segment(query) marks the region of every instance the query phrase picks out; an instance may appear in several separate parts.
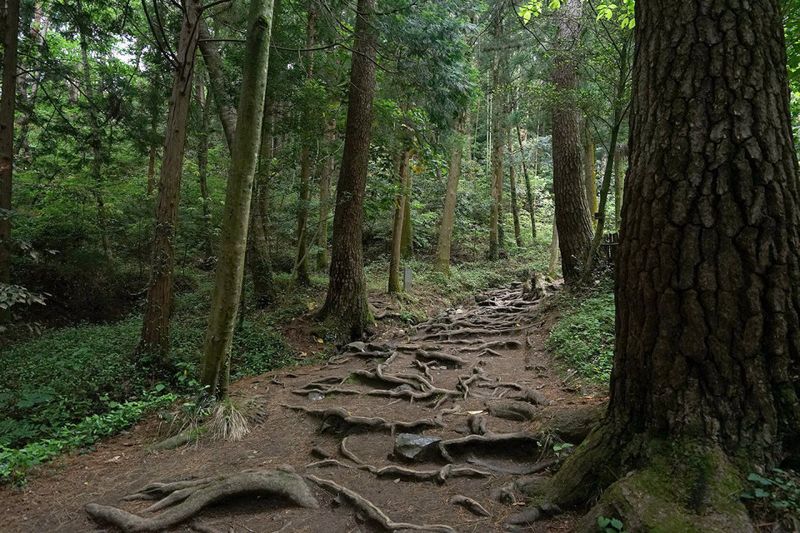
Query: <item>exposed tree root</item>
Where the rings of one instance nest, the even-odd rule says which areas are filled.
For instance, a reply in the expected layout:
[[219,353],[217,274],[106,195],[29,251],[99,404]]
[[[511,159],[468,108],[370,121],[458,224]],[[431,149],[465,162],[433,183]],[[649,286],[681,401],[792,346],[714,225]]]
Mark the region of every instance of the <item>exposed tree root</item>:
[[469,363],[464,358],[438,351],[427,351],[423,349],[418,349],[416,352],[416,358],[429,361],[437,361],[449,366],[454,365],[458,367],[465,366]]
[[461,350],[465,352],[484,352],[489,349],[512,349],[516,350],[521,348],[523,344],[519,341],[514,339],[504,339],[506,340],[490,341],[474,347],[466,347]]
[[535,419],[539,416],[539,412],[531,404],[523,402],[511,400],[493,402],[488,405],[488,411],[491,416],[517,421],[530,421]]
[[305,468],[319,468],[335,466],[350,469],[354,469],[366,471],[380,477],[396,478],[420,482],[432,481],[443,484],[448,478],[469,477],[491,477],[492,473],[488,471],[465,466],[446,465],[440,469],[432,470],[417,470],[396,465],[390,465],[383,467],[378,467],[366,464],[360,461],[354,465],[350,465],[335,459],[326,459],[308,464]]
[[401,523],[392,521],[387,515],[371,502],[357,493],[330,480],[323,479],[312,475],[306,475],[307,479],[328,491],[345,497],[349,502],[366,516],[388,531],[408,530],[425,531],[435,533],[456,533],[456,530],[449,526],[436,524],[428,525],[426,524],[420,525],[408,523]]
[[532,465],[527,464],[517,465],[498,464],[493,462],[481,460],[473,457],[468,457],[467,462],[475,465],[487,470],[500,474],[523,475],[529,475],[539,473],[559,463],[558,458],[551,458],[540,461]]
[[520,453],[524,453],[526,445],[529,452],[539,447],[537,435],[524,432],[519,432],[515,433],[488,433],[484,435],[470,435],[454,439],[440,441],[438,445],[441,456],[450,463],[455,462],[452,456],[455,449],[471,448],[472,447],[497,449],[503,446],[511,446]]
[[209,504],[238,495],[257,493],[263,493],[281,497],[300,507],[317,508],[318,503],[302,478],[293,472],[274,470],[263,470],[259,471],[248,471],[235,474],[195,480],[170,483],[154,483],[124,499],[161,499],[145,511],[154,512],[170,507],[159,515],[151,518],[144,518],[115,507],[91,503],[86,506],[85,510],[93,519],[113,525],[127,533],[162,531],[185,521],[192,517]]
[[488,517],[492,514],[484,508],[480,503],[473,499],[462,495],[455,495],[450,499],[450,503],[462,506],[472,513],[478,516]]
[[[294,406],[282,404],[283,407],[302,412],[323,419],[323,432],[328,426],[333,426],[337,428],[348,427],[361,427],[369,429],[382,430],[387,430],[394,432],[397,430],[410,430],[439,427],[441,426],[433,419],[422,419],[410,422],[392,421],[388,421],[384,418],[355,416],[351,415],[344,408],[336,408],[314,409],[301,406]],[[335,419],[337,424],[329,424],[329,419]]]

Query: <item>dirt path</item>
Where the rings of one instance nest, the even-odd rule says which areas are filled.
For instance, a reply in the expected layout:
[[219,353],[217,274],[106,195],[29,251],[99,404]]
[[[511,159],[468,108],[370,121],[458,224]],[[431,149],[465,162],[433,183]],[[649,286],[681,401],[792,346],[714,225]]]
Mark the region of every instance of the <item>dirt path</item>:
[[[539,304],[524,301],[520,285],[483,293],[470,308],[452,309],[416,327],[407,338],[382,340],[366,345],[355,343],[325,366],[284,370],[238,382],[235,395],[263,400],[267,416],[239,443],[208,440],[172,451],[148,452],[146,447],[156,439],[157,422],[151,420],[101,444],[90,454],[63,458],[37,472],[23,490],[0,489],[0,530],[35,532],[74,531],[109,531],[89,518],[83,507],[91,502],[120,507],[146,517],[146,504],[121,500],[153,481],[172,481],[288,466],[303,477],[320,505],[316,510],[291,506],[287,501],[258,496],[239,498],[200,511],[193,530],[251,532],[338,532],[386,530],[360,510],[336,486],[352,490],[372,503],[395,522],[449,526],[452,530],[468,532],[503,531],[511,517],[522,510],[523,501],[513,484],[534,475],[546,475],[556,462],[551,445],[557,441],[578,442],[584,437],[588,419],[596,415],[605,398],[564,386],[543,347],[547,327]],[[443,439],[424,448],[417,462],[403,460],[393,449],[401,432]],[[574,516],[558,515],[523,526],[532,531],[571,531]],[[461,496],[479,503],[489,516],[473,511]],[[191,531],[191,521],[172,531]]]

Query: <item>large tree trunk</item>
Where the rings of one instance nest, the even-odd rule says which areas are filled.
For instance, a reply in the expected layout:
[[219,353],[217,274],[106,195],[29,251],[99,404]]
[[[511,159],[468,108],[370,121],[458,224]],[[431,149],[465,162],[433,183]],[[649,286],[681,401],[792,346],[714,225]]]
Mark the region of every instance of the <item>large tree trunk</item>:
[[409,182],[410,178],[409,165],[411,151],[409,147],[404,147],[397,162],[398,190],[395,199],[395,203],[392,238],[392,245],[390,257],[388,288],[390,294],[402,292],[402,287],[400,281],[400,261],[402,253],[405,214],[405,200],[408,195]]
[[592,239],[592,225],[583,179],[577,102],[576,104],[577,72],[573,47],[579,38],[580,28],[581,0],[567,0],[558,12],[558,30],[552,78],[559,96],[552,110],[552,144],[554,197],[563,275],[567,285],[579,282],[581,268]]
[[509,152],[509,177],[511,204],[512,213],[514,228],[514,233],[516,246],[519,248],[523,247],[523,242],[522,238],[517,198],[517,192],[516,171],[512,156],[513,151],[510,139],[509,140],[508,150]]
[[355,338],[362,336],[371,320],[367,302],[366,287],[363,265],[362,232],[363,206],[368,168],[376,77],[375,60],[377,41],[374,24],[375,0],[358,0],[354,50],[352,60],[345,142],[338,186],[334,218],[332,251],[329,286],[325,304],[319,314],[320,318],[327,319],[340,335]]
[[[703,444],[734,460],[744,473],[770,468],[797,451],[800,434],[797,369],[800,362],[800,195],[797,163],[790,126],[784,34],[778,1],[741,2],[722,0],[711,6],[703,0],[667,0],[636,3],[636,39],[629,172],[626,188],[620,249],[617,261],[616,347],[607,418],[560,470],[553,484],[558,502],[583,502],[610,481],[633,483],[643,478],[628,471],[656,464],[653,453],[693,473],[680,487],[680,477],[659,479],[655,490],[666,489],[676,500],[702,482],[704,494],[726,478],[735,482],[724,486],[728,508],[739,505],[737,482],[715,464],[709,472],[702,456],[698,464],[676,463]],[[656,441],[671,443],[659,450]],[[621,491],[607,490],[608,499]],[[736,530],[749,530],[743,523]]]
[[234,137],[223,218],[220,256],[216,271],[214,291],[212,297],[211,313],[205,339],[203,354],[202,384],[209,387],[209,393],[217,397],[226,396],[229,378],[231,349],[237,311],[241,297],[251,200],[263,119],[263,110],[266,91],[273,9],[273,0],[251,0],[245,55],[248,59],[244,68],[241,92],[238,108],[239,116]]
[[178,50],[179,61],[174,76],[164,148],[164,158],[161,166],[150,283],[148,288],[140,343],[137,349],[139,353],[152,352],[166,356],[169,350],[169,326],[173,300],[174,241],[177,224],[180,184],[183,168],[189,107],[190,103],[195,55],[198,41],[199,0],[186,0]]
[[0,283],[10,283],[11,235],[11,225],[10,212],[12,208],[12,198],[14,122],[16,97],[18,32],[19,18],[19,0],[6,0],[2,11],[3,51],[2,95],[0,95]]
[[[523,151],[523,141],[520,126],[516,125],[517,138],[521,156],[523,174],[525,183],[526,195],[526,202],[530,217],[532,237],[532,242],[535,243],[537,236],[534,196],[531,181]],[[538,160],[538,149],[534,151],[534,172],[537,172]],[[537,133],[537,143],[538,141],[538,131]]]
[[319,215],[317,235],[318,240],[317,244],[318,248],[316,260],[316,265],[319,270],[325,270],[328,266],[328,220],[331,208],[331,178],[333,174],[335,162],[333,151],[336,139],[336,122],[335,118],[328,123],[325,136],[326,155],[320,172],[319,191]]
[[[302,285],[306,285],[310,283],[308,264],[308,209],[310,200],[312,164],[312,149],[317,140],[307,134],[302,136],[302,144],[300,162],[300,176],[297,218],[297,242],[296,281]],[[307,9],[306,58],[306,79],[311,80],[313,77],[314,67],[313,63],[314,57],[312,50],[316,43],[317,30],[316,25],[317,14],[315,0],[309,0]]]
[[462,155],[466,141],[464,133],[464,123],[468,124],[468,120],[464,115],[453,133],[453,138],[448,169],[448,178],[446,188],[444,206],[440,224],[435,267],[444,274],[449,275],[451,248],[457,198],[458,186],[461,174]]

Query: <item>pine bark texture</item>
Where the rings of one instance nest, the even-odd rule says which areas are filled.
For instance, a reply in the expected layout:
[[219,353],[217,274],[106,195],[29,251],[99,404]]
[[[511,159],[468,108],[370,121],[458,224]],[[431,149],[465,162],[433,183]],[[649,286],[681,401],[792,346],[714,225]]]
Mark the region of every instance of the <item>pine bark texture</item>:
[[179,41],[178,56],[181,60],[174,74],[164,148],[164,158],[161,166],[150,282],[147,293],[141,338],[137,352],[155,352],[165,357],[169,350],[169,325],[173,300],[174,242],[177,225],[180,186],[186,142],[188,114],[191,97],[195,55],[198,41],[199,0],[187,0]]
[[10,211],[12,207],[12,188],[14,152],[13,147],[17,76],[17,58],[19,11],[19,0],[5,0],[5,5],[2,11],[3,18],[2,25],[4,31],[3,40],[3,62],[2,95],[0,95],[0,283],[10,283],[11,237],[11,228]]
[[554,62],[552,77],[559,96],[552,109],[552,136],[553,182],[556,220],[559,234],[559,243],[562,260],[562,272],[567,285],[579,282],[581,267],[592,240],[592,226],[584,183],[577,104],[575,100],[578,79],[573,47],[579,38],[580,28],[581,0],[567,0],[559,11],[556,55]]
[[209,393],[218,397],[226,395],[229,377],[231,349],[237,312],[241,298],[252,191],[258,156],[265,98],[269,57],[269,47],[272,24],[273,0],[251,0],[246,46],[247,63],[244,68],[241,92],[238,109],[240,115],[235,132],[223,217],[220,254],[216,272],[210,317],[205,340],[203,354],[202,384],[209,387]]
[[787,446],[796,446],[800,425],[797,370],[800,358],[800,201],[797,161],[791,133],[783,25],[778,0],[739,1],[674,0],[636,3],[636,38],[629,177],[626,187],[617,282],[617,347],[611,387],[610,422],[637,432],[700,437],[718,442],[729,455],[746,457],[758,464],[775,464]]
[[375,58],[377,43],[374,22],[375,0],[358,0],[354,50],[352,61],[345,141],[338,185],[333,226],[333,239],[329,286],[325,304],[318,315],[335,323],[339,333],[354,338],[362,336],[371,320],[367,302],[366,283],[363,268],[362,230],[363,220],[363,208],[368,168],[376,77]]

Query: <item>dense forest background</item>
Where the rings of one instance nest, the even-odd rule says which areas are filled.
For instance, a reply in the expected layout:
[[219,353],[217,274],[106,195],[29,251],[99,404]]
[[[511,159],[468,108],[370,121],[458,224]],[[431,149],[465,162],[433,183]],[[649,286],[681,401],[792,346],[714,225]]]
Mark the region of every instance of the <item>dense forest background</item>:
[[[337,0],[277,0],[259,16],[269,45],[258,48],[252,5],[237,1],[5,0],[0,154],[3,164],[0,216],[0,479],[20,482],[28,467],[121,430],[146,412],[188,394],[187,411],[208,408],[194,394],[202,390],[224,398],[228,381],[289,365],[322,362],[343,345],[385,328],[407,329],[435,310],[464,302],[481,289],[520,280],[533,291],[562,276],[569,289],[555,299],[560,315],[547,341],[570,376],[606,385],[614,356],[613,258],[617,252],[628,168],[636,26],[633,1],[392,0],[348,2]],[[800,3],[783,1],[792,135],[800,135]]]

